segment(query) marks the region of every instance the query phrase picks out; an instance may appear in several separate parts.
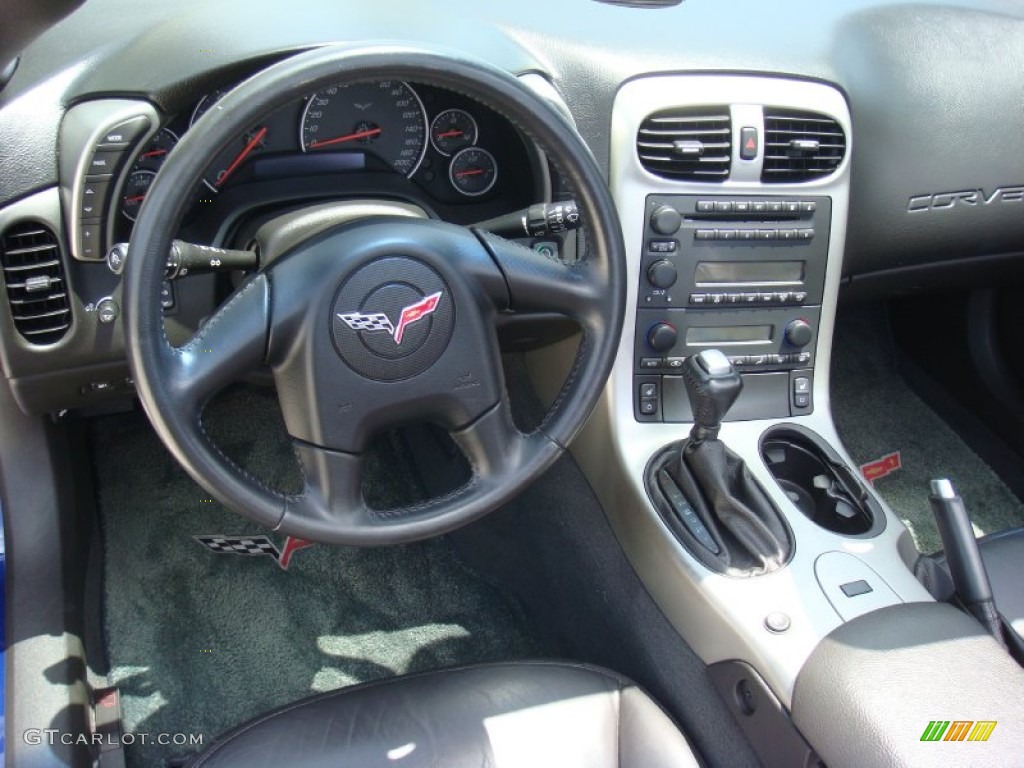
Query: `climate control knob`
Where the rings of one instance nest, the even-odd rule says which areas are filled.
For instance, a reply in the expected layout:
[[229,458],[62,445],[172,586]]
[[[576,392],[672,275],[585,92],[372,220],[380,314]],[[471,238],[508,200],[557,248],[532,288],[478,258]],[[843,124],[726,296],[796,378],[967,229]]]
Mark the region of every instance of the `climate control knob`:
[[647,336],[647,342],[652,349],[659,352],[666,352],[674,347],[678,337],[677,330],[674,326],[666,322],[658,322],[649,329]]
[[679,229],[682,222],[682,218],[679,212],[673,207],[666,205],[661,205],[654,210],[651,215],[650,222],[651,228],[657,233],[663,235],[671,235],[676,233]]
[[647,279],[650,284],[656,288],[662,289],[666,289],[674,285],[677,279],[678,275],[676,268],[670,260],[666,259],[660,259],[649,266],[646,273]]
[[798,319],[789,323],[784,330],[784,336],[787,342],[793,346],[798,347],[803,347],[810,343],[813,337],[813,330],[809,324],[803,319]]

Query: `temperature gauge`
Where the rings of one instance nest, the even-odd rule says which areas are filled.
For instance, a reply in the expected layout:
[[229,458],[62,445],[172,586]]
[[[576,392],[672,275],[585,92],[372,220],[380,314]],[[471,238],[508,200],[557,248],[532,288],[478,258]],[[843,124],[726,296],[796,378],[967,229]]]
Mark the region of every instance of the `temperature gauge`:
[[443,155],[449,156],[462,149],[476,144],[478,137],[478,129],[474,118],[466,111],[459,109],[449,109],[438,114],[432,122],[430,133],[431,142],[436,150]]
[[457,191],[466,196],[480,196],[491,190],[497,179],[498,170],[496,161],[491,153],[479,147],[468,147],[456,153],[452,158],[449,170],[450,181]]

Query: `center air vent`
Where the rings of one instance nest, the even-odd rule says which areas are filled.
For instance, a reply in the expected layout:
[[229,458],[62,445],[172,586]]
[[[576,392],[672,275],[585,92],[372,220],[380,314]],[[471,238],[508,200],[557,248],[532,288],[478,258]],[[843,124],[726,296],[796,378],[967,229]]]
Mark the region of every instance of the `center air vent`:
[[0,254],[10,307],[16,329],[25,339],[34,344],[54,343],[64,336],[70,326],[71,317],[63,268],[57,239],[50,229],[38,223],[27,222],[8,227],[0,240]]
[[668,179],[710,182],[721,182],[729,177],[731,154],[731,133],[730,112],[727,106],[670,109],[656,112],[643,121],[637,136],[637,146],[640,163],[651,173]]
[[843,129],[835,120],[818,113],[795,110],[766,107],[764,111],[765,136],[762,181],[768,183],[803,182],[825,177],[833,173],[844,159],[846,144]]

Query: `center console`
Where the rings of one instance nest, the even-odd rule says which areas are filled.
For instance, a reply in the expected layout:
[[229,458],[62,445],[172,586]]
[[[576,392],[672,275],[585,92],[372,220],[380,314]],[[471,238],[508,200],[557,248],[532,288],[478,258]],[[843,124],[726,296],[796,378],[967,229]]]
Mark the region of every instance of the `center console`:
[[[857,473],[837,434],[830,413],[828,372],[849,205],[849,150],[854,141],[848,107],[841,92],[825,84],[769,76],[667,75],[636,79],[622,85],[613,107],[610,182],[622,223],[631,282],[627,290],[627,316],[616,363],[601,403],[574,449],[636,571],[678,632],[706,663],[744,723],[745,706],[762,694],[780,712],[790,711],[797,675],[821,640],[841,626],[881,607],[933,600],[908,567],[917,554],[908,531]],[[708,360],[708,351],[718,349],[742,380],[742,389],[715,433],[729,457],[763,493],[761,519],[775,528],[782,552],[769,565],[738,568],[715,553],[732,548],[731,531],[703,526],[718,502],[695,505],[672,446],[694,443],[694,416],[685,381],[699,404],[691,359]],[[659,482],[661,498],[650,492],[652,476]]]

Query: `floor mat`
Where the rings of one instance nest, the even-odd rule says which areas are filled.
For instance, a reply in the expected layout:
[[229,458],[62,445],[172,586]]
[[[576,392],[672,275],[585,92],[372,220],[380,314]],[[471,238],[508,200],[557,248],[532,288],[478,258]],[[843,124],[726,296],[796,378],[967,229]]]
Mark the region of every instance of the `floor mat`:
[[870,306],[842,308],[836,325],[831,383],[833,413],[839,433],[852,458],[861,465],[899,451],[902,468],[875,481],[874,487],[912,532],[920,550],[928,554],[942,548],[928,499],[930,478],[949,477],[964,499],[979,536],[1024,523],[1024,506],[983,460],[976,455],[945,422],[909,388],[899,374],[883,307]]
[[[211,501],[174,462],[140,414],[98,419],[95,430],[97,484],[105,538],[105,621],[112,682],[120,688],[127,732],[204,734],[205,743],[224,730],[266,710],[315,692],[373,679],[460,663],[540,655],[540,648],[518,603],[461,565],[445,538],[408,546],[368,549],[315,546],[296,552],[286,572],[270,557],[210,553],[192,538],[195,534],[259,534],[258,528]],[[282,435],[274,396],[243,389],[220,402],[206,425],[232,457],[281,488],[292,484],[294,460]],[[379,501],[405,493],[411,480],[394,470],[397,463],[384,447],[371,469]],[[129,766],[156,765],[183,753],[182,749],[138,742],[128,749]]]

